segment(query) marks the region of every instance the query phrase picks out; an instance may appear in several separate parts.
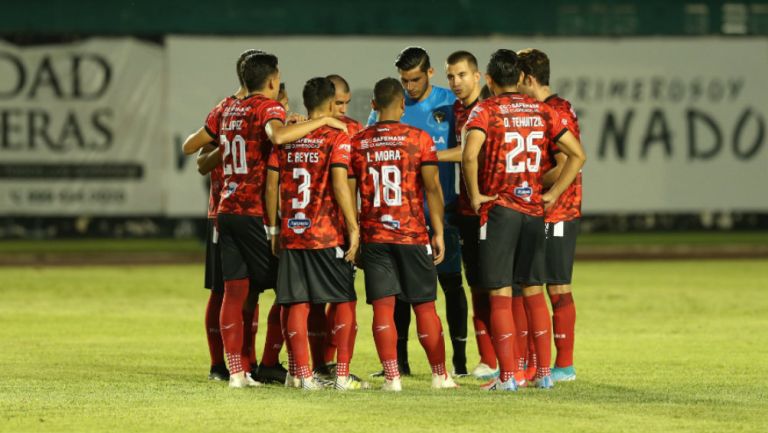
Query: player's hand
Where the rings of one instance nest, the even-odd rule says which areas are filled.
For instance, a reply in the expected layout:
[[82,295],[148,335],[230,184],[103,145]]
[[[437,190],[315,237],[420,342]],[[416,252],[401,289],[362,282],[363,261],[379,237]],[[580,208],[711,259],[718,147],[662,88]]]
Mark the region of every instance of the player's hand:
[[287,118],[286,121],[287,124],[294,124],[306,121],[307,117],[301,114],[297,113],[290,113]]
[[491,196],[487,196],[480,193],[477,197],[473,198],[471,205],[475,213],[478,214],[481,207],[485,203],[494,201],[498,198],[498,194]]
[[352,264],[355,264],[359,248],[359,229],[354,229],[349,231],[348,236],[348,247],[344,257],[346,261]]
[[280,249],[279,235],[272,235],[270,240],[272,253],[275,257],[279,257]]
[[548,210],[556,203],[559,198],[559,195],[556,195],[551,192],[552,191],[548,191],[542,195],[542,199],[544,206],[544,210]]
[[442,234],[438,235],[433,235],[431,241],[432,251],[434,264],[437,265],[441,263],[444,259],[445,249],[444,243],[444,239]]
[[346,133],[348,132],[346,124],[342,121],[334,117],[329,116],[325,117],[324,116],[326,126],[329,126],[333,128],[341,130]]

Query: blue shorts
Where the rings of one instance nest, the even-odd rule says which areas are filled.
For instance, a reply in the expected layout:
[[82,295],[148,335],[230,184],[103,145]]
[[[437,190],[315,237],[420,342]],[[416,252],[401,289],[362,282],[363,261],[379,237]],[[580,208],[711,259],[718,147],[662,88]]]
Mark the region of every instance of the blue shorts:
[[452,225],[447,221],[453,221],[450,216],[446,213],[444,227],[444,237],[445,249],[444,260],[437,267],[437,274],[444,274],[461,273],[462,266],[461,245],[459,230],[456,226]]

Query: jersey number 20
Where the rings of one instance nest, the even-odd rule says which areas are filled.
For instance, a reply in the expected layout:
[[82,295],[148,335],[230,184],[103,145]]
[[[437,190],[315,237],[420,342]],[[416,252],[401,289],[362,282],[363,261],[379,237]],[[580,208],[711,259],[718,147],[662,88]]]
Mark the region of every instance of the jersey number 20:
[[[231,143],[229,141],[226,136],[227,135],[220,135],[220,140],[224,147],[224,151],[222,158],[224,162],[223,169],[224,175],[230,175],[234,172],[236,174],[247,174],[248,172],[246,161],[245,139],[239,135],[235,135]],[[228,156],[231,156],[231,162],[230,164]]]

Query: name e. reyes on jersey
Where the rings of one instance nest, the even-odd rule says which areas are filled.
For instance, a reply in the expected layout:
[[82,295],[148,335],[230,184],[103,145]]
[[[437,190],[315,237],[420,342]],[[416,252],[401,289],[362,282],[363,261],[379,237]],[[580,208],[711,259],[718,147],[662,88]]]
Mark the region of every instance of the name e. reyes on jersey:
[[319,152],[288,152],[286,157],[288,163],[319,163]]

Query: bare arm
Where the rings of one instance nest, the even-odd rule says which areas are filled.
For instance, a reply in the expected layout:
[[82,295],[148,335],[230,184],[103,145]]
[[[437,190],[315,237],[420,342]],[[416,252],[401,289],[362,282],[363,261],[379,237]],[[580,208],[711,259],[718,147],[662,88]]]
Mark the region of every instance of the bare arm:
[[331,170],[333,188],[335,200],[339,206],[345,219],[349,243],[345,258],[349,262],[354,262],[359,245],[359,228],[357,220],[356,205],[354,204],[347,177],[348,172],[346,168],[340,167],[333,167]]
[[443,236],[444,200],[439,178],[439,170],[437,165],[422,165],[421,172],[430,215],[430,221],[433,231],[432,242],[434,264],[439,264],[444,259],[444,240]]
[[276,119],[269,121],[266,126],[265,130],[270,140],[274,145],[279,146],[295,141],[309,134],[320,127],[329,126],[347,132],[346,125],[341,121],[332,117],[323,117],[288,125],[286,125]]
[[462,159],[462,170],[467,189],[467,192],[473,208],[475,212],[479,212],[480,206],[484,203],[495,200],[498,196],[485,196],[480,193],[478,178],[478,167],[479,169],[478,157],[486,138],[486,133],[480,130],[474,129],[463,134],[465,141],[463,148]]
[[182,150],[185,155],[190,155],[196,152],[201,148],[212,141],[216,138],[211,136],[204,128],[200,128],[199,130],[192,134],[187,137],[182,146]]
[[567,155],[562,152],[557,152],[555,156],[556,165],[542,176],[542,185],[546,188],[550,188],[561,174],[564,164],[567,159]]
[[462,146],[456,146],[451,148],[443,150],[437,151],[437,156],[439,161],[444,162],[462,162]]
[[586,156],[583,148],[579,140],[568,130],[559,140],[558,144],[561,150],[567,157],[566,161],[558,178],[546,193],[542,197],[546,209],[551,207],[557,200],[562,193],[567,189],[576,177],[586,161]]
[[278,251],[277,246],[278,246],[279,234],[278,232],[279,228],[277,216],[278,211],[279,191],[279,174],[277,171],[269,169],[267,172],[267,176],[265,192],[265,200],[267,215],[267,221],[270,231],[273,254],[277,255]]
[[201,175],[205,175],[209,173],[222,163],[221,154],[217,146],[212,143],[209,143],[200,149],[196,162],[197,162],[198,171]]

